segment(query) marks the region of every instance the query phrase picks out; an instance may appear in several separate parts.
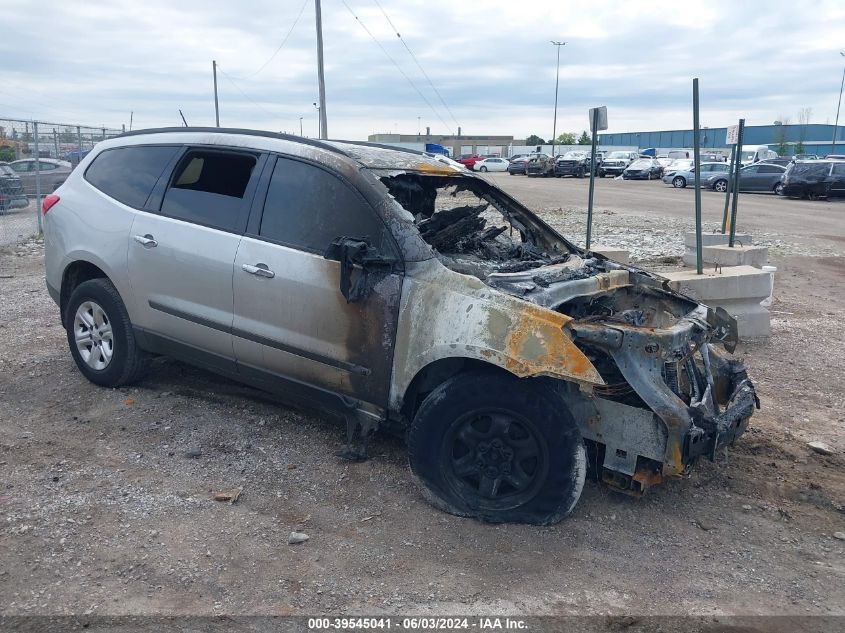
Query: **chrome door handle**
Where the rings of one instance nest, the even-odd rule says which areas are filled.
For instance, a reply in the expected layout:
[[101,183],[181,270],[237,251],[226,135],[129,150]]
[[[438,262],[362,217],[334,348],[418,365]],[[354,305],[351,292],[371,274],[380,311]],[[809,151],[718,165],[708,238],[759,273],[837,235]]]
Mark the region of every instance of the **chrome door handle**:
[[266,264],[261,263],[256,265],[243,264],[242,269],[246,272],[250,274],[267,278],[274,278],[276,273],[268,268]]
[[150,233],[143,235],[135,235],[134,240],[143,246],[148,248],[152,248],[157,246],[157,242]]

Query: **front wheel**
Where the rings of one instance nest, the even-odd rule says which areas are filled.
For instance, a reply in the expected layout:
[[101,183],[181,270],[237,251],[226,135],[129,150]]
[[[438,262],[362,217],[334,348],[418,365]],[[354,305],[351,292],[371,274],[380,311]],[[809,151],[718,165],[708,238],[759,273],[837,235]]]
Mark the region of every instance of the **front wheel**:
[[721,179],[714,182],[714,190],[718,192],[726,192],[728,188],[728,184],[727,180]]
[[686,185],[686,180],[682,177],[675,177],[672,182],[674,188],[684,188]]
[[480,171],[483,172],[487,172],[488,170],[489,169],[485,166],[481,166],[483,167],[480,167]]
[[423,487],[424,496],[436,507],[450,513],[496,523],[509,522],[547,525],[559,521],[571,512],[581,494],[586,474],[586,453],[580,431],[561,398],[540,381],[487,372],[473,372],[454,376],[435,389],[425,398],[410,427],[408,439],[411,470]]
[[138,347],[128,314],[117,290],[108,279],[99,278],[83,282],[73,290],[65,309],[64,323],[71,353],[81,373],[90,381],[101,386],[116,387],[133,382],[141,376],[146,368],[148,356]]

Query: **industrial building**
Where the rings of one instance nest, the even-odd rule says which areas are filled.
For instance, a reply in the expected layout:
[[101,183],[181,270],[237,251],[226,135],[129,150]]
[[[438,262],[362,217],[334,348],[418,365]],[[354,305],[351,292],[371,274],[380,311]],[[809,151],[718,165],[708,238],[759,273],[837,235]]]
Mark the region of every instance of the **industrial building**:
[[523,139],[516,139],[512,136],[502,135],[461,135],[459,130],[459,135],[442,135],[426,133],[422,134],[399,134],[381,133],[368,135],[368,141],[370,142],[409,147],[413,149],[419,149],[422,144],[438,144],[448,149],[452,157],[459,157],[467,155],[494,155],[508,157],[511,153],[508,149],[517,146],[523,146],[525,142]]
[[[834,126],[822,124],[790,125],[781,125],[745,126],[743,145],[747,147],[767,146],[774,151],[778,151],[779,146],[785,145],[786,152],[778,152],[788,156],[796,153],[795,148],[799,143],[803,143],[803,153],[822,156],[832,153],[845,153],[845,133],[842,126],[837,127],[836,146],[833,146]],[[652,148],[693,148],[693,129],[679,130],[630,132],[599,135],[599,143],[604,147],[635,147],[639,149]],[[703,149],[727,148],[726,137],[727,127],[702,128],[700,142]]]

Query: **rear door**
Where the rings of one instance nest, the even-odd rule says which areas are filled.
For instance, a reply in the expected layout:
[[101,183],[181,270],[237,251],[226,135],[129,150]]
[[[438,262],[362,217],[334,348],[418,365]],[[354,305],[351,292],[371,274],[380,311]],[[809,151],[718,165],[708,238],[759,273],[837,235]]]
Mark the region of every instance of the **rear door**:
[[758,191],[760,188],[760,184],[759,165],[753,165],[740,170],[739,187],[739,191]]
[[829,191],[829,197],[845,197],[845,161],[832,163],[831,180],[831,185]]
[[395,269],[381,278],[366,299],[349,304],[340,291],[341,262],[324,257],[328,248],[338,236],[364,238],[382,254],[389,254],[398,260],[398,252],[386,226],[356,188],[325,167],[292,158],[278,157],[267,184],[265,199],[254,208],[247,233],[240,244],[234,266],[234,344],[240,372],[263,371],[292,383],[358,398],[380,407],[386,406],[391,372],[402,277]]
[[760,181],[759,182],[761,191],[771,191],[781,179],[785,171],[784,167],[774,164],[763,164],[759,166]]
[[136,325],[144,329],[152,340],[179,346],[178,351],[199,363],[234,368],[231,328],[233,311],[232,276],[233,264],[264,159],[259,153],[225,148],[187,147],[178,158],[175,169],[161,179],[154,192],[150,204],[157,212],[144,211],[137,213],[131,230],[128,254],[129,275],[136,304]]

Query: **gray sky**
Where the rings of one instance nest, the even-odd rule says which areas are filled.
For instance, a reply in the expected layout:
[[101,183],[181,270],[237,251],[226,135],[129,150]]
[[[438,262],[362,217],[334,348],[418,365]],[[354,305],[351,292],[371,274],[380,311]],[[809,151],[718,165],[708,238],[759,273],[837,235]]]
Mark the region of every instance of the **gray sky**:
[[[422,0],[378,0],[467,134],[552,135],[556,51],[549,40],[566,40],[561,56],[558,132],[587,128],[586,109],[593,105],[608,105],[611,132],[691,127],[691,78],[700,77],[703,126],[723,126],[745,115],[748,124],[769,124],[784,115],[795,121],[800,108],[812,108],[812,123],[833,123],[845,57],[845,4],[842,0],[617,2]],[[134,110],[134,128],[181,124],[177,109],[181,107],[191,125],[214,125],[211,60],[218,60],[221,125],[298,132],[301,115],[306,136],[317,135],[317,83],[313,0],[111,0],[107,2],[68,0],[0,0],[4,36],[0,40],[0,116],[120,127]],[[345,0],[437,111],[432,110],[344,6],[343,0],[323,0],[328,120],[330,137],[361,139],[374,132],[416,133],[419,119],[435,133],[455,132],[455,122],[404,48],[374,0]],[[302,16],[278,54],[256,75],[282,42],[303,6]]]

